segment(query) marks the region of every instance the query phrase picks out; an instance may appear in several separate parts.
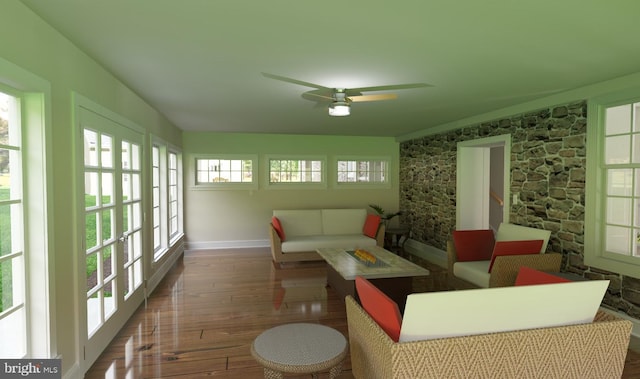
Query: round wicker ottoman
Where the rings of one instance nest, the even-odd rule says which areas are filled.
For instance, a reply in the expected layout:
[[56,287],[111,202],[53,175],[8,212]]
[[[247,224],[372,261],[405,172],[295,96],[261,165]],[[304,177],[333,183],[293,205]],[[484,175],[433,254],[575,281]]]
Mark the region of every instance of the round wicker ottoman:
[[323,325],[307,323],[293,323],[279,326],[269,329],[259,335],[254,341],[251,347],[251,354],[264,368],[265,379],[283,378],[283,373],[311,373],[315,377],[318,372],[329,371],[331,378],[335,378],[341,373],[342,363],[348,351],[346,338],[339,331]]

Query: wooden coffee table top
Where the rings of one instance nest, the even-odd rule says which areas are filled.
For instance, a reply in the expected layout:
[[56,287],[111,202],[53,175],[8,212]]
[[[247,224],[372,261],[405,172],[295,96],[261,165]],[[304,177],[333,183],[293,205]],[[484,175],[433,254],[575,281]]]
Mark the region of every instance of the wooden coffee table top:
[[348,254],[344,249],[334,248],[325,248],[317,249],[318,254],[342,276],[346,280],[354,280],[357,275],[369,279],[417,276],[425,276],[429,275],[429,270],[415,264],[389,251],[377,246],[369,246],[362,249],[374,255],[378,259],[386,264],[382,267],[370,267],[365,264],[358,261]]

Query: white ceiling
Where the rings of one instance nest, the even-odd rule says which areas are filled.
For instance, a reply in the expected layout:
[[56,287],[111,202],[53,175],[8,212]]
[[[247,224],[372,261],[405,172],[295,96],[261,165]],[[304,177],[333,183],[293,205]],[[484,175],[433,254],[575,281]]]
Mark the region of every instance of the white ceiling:
[[[388,136],[400,136],[552,94],[640,71],[640,1],[624,0],[462,0],[350,1],[256,0],[21,0],[25,4],[121,80],[183,130],[203,131]],[[313,88],[263,77],[262,72],[331,87],[362,87],[426,82],[432,87],[391,91],[399,95],[396,100],[353,104],[351,117],[328,117],[326,108],[300,96]]]

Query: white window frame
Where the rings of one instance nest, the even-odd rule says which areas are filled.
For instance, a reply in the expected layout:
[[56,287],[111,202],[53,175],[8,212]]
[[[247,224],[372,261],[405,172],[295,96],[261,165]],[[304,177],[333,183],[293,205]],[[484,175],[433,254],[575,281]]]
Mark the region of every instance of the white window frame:
[[[171,246],[184,235],[183,222],[184,218],[183,213],[183,185],[182,154],[181,150],[174,146],[168,144],[168,191],[168,230],[169,244]],[[171,167],[171,156],[175,155],[175,170]],[[171,196],[171,187],[175,187],[175,200]],[[172,228],[172,221],[175,217],[176,225],[175,231]],[[172,177],[175,171],[175,184],[173,184]],[[175,202],[175,210],[176,214],[174,215],[173,211],[174,207],[171,204]]]
[[[353,155],[349,156],[336,156],[333,161],[333,168],[335,171],[333,184],[336,188],[345,189],[361,189],[365,188],[376,189],[387,189],[391,188],[392,159],[388,156],[358,156]],[[383,162],[386,166],[386,170],[384,174],[386,180],[382,181],[357,181],[353,182],[339,181],[340,170],[338,166],[341,161],[355,161],[356,163],[365,162]]]
[[[183,224],[182,153],[180,149],[155,136],[151,136],[151,164],[152,210],[152,221],[151,225],[153,240],[153,263],[158,262],[183,235]],[[169,168],[170,155],[175,155],[176,159],[175,176],[175,184],[172,184],[170,176],[173,170]],[[175,202],[176,215],[172,215],[172,201],[170,194],[170,186],[175,186],[176,197]],[[171,217],[176,218],[176,231],[171,231]],[[155,167],[154,156],[156,149],[158,153],[158,167]],[[156,245],[156,238],[160,240]]]
[[27,348],[25,358],[53,358],[57,356],[57,340],[55,324],[56,304],[54,285],[55,278],[53,236],[49,231],[49,225],[53,225],[52,193],[52,155],[50,147],[52,146],[51,119],[51,87],[50,83],[12,63],[0,58],[0,91],[4,92],[20,99],[21,127],[23,152],[30,157],[22,162],[23,197],[24,205],[24,249],[26,325],[26,334]]
[[[327,157],[319,155],[267,155],[265,158],[265,165],[264,169],[265,175],[264,184],[265,188],[272,189],[327,189]],[[286,160],[309,161],[317,161],[321,162],[321,171],[320,169],[321,179],[319,182],[271,182],[271,171],[270,166],[272,160]]]
[[[188,165],[189,163],[188,172],[193,177],[190,177],[191,189],[202,190],[251,190],[258,189],[258,156],[254,154],[193,154],[189,156]],[[215,182],[199,183],[197,180],[197,161],[202,159],[211,160],[211,159],[230,160],[250,160],[252,165],[251,170],[252,182]]]
[[[606,188],[607,172],[604,162],[605,146],[605,112],[607,108],[625,104],[640,102],[640,89],[636,89],[599,97],[589,101],[588,108],[587,133],[587,164],[585,196],[586,205],[585,214],[585,230],[584,263],[589,266],[640,279],[640,257],[629,256],[606,251],[606,210],[607,192]],[[640,164],[629,164],[625,167],[634,168],[640,168]]]

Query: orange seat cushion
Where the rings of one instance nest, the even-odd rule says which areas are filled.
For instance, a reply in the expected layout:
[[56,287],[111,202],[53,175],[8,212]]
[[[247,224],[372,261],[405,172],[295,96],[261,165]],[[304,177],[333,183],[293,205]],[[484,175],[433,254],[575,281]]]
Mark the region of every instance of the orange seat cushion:
[[363,277],[357,276],[355,279],[357,293],[361,304],[364,309],[370,316],[389,336],[394,342],[398,342],[400,334],[402,319],[397,303],[391,299],[379,289],[369,281]]

